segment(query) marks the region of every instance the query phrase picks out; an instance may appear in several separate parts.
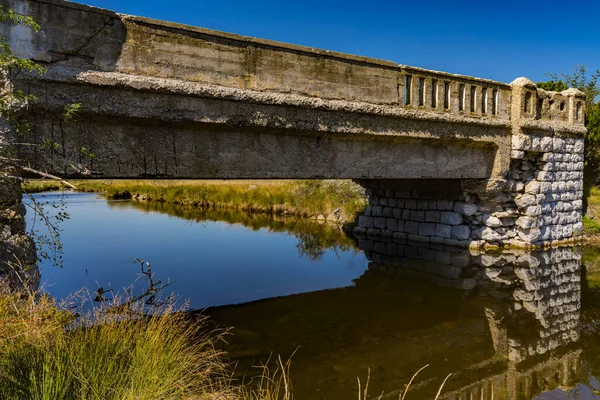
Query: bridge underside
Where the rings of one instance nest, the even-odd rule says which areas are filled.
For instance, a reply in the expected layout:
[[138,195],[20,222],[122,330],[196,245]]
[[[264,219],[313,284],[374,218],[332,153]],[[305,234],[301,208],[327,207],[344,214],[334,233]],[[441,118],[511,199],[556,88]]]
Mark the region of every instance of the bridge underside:
[[[211,98],[139,89],[85,84],[46,79],[27,84],[30,91],[43,94],[36,106],[26,112],[38,145],[51,140],[61,146],[24,149],[23,155],[37,167],[66,176],[89,175],[99,177],[141,178],[146,177],[212,179],[326,178],[371,179],[488,179],[499,170],[506,169],[510,146],[510,128],[506,126],[479,126],[471,124],[449,124],[445,121],[427,120],[413,120],[402,116],[300,107],[289,104],[260,104],[244,101]],[[77,102],[83,106],[74,120],[66,123],[60,119],[64,107]]]

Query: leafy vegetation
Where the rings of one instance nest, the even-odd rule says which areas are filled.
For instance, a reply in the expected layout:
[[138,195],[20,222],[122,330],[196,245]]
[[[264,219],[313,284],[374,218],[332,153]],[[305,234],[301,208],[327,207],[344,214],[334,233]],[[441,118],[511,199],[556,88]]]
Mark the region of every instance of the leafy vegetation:
[[586,94],[585,123],[588,132],[585,143],[585,169],[584,171],[585,195],[586,200],[589,196],[591,187],[599,183],[598,179],[600,170],[600,101],[600,69],[590,74],[584,65],[576,65],[572,73],[568,74],[547,74],[552,80],[545,82],[539,82],[537,86],[548,90],[561,91],[570,87],[577,88]]

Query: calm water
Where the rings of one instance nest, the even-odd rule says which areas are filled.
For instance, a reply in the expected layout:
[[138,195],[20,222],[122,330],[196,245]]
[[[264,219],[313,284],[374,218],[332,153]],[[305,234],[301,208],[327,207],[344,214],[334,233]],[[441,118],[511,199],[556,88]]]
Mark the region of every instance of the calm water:
[[[94,292],[100,286],[117,290],[133,283],[139,276],[139,266],[131,262],[131,256],[150,261],[156,277],[174,282],[169,288],[182,299],[190,298],[191,309],[203,309],[220,326],[234,327],[225,349],[237,363],[236,377],[251,376],[259,372],[254,366],[266,361],[271,353],[292,357],[292,376],[296,399],[356,399],[358,375],[363,383],[370,368],[370,392],[375,399],[384,390],[384,399],[396,399],[415,371],[429,363],[413,384],[406,399],[433,399],[443,379],[451,373],[440,399],[598,399],[594,389],[600,389],[596,376],[600,375],[600,250],[566,248],[528,254],[498,254],[474,255],[454,249],[424,246],[404,246],[378,241],[362,240],[357,246],[337,229],[309,221],[214,211],[206,211],[101,199],[94,194],[47,193],[35,196],[44,201],[65,200],[70,219],[61,224],[64,249],[63,269],[46,262],[40,268],[46,292],[61,299],[85,286]],[[143,291],[144,279],[137,279],[136,288]]]
[[[138,278],[140,266],[132,263],[132,257],[149,261],[157,277],[174,282],[173,288],[181,299],[189,299],[191,309],[246,302],[271,297],[351,285],[353,280],[362,275],[366,267],[366,259],[341,232],[307,222],[314,230],[313,236],[335,236],[344,242],[326,249],[310,249],[310,239],[296,220],[274,221],[263,217],[238,219],[226,213],[179,215],[176,208],[146,205],[146,209],[127,201],[107,201],[96,194],[51,192],[35,195],[40,202],[66,202],[69,219],[61,223],[64,257],[63,268],[55,268],[51,259],[43,263],[41,269],[46,291],[53,296],[63,298],[85,287],[94,290],[101,286],[106,289],[120,290],[130,285]],[[43,225],[38,220],[37,226],[43,233]],[[136,287],[144,287],[143,282],[137,282]]]

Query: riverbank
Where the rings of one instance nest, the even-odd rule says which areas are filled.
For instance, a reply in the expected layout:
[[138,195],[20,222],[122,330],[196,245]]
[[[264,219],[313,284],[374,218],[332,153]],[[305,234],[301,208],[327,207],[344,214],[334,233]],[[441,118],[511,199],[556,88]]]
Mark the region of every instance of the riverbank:
[[[107,198],[116,199],[130,199],[142,202],[157,202],[186,207],[198,207],[236,210],[256,213],[277,214],[284,214],[338,222],[353,221],[357,215],[363,211],[367,204],[363,188],[349,180],[240,180],[225,181],[179,180],[175,181],[167,180],[78,180],[70,182],[80,191],[104,193]],[[63,189],[59,182],[44,180],[27,180],[22,187],[29,193]]]
[[588,199],[588,209],[586,214],[582,219],[585,239],[587,243],[600,244],[600,188],[596,187],[591,189]]

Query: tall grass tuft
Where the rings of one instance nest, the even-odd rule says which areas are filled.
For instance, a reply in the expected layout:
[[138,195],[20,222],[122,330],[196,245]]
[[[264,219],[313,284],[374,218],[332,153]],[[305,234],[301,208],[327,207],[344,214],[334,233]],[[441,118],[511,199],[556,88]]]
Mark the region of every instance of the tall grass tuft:
[[149,315],[145,313],[144,307],[134,305],[116,313],[109,305],[102,305],[78,315],[60,309],[48,296],[24,293],[11,293],[3,289],[0,296],[0,398],[8,400],[26,399],[39,400],[142,400],[195,398],[228,399],[233,396],[226,373],[226,367],[219,351],[215,349],[215,343],[222,338],[223,333],[209,330],[205,318],[191,320],[183,313],[167,305]]
[[290,376],[291,360],[292,355],[285,363],[279,355],[274,362],[271,362],[271,358],[263,365],[259,367],[261,373],[246,384],[243,384],[240,388],[240,400],[293,400],[293,390]]

